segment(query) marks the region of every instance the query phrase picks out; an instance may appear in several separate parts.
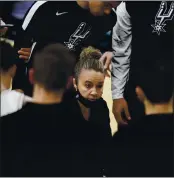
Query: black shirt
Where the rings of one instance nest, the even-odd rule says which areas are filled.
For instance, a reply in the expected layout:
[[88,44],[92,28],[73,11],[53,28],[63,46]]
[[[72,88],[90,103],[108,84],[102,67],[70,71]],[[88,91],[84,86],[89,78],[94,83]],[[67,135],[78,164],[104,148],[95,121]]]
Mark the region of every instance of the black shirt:
[[123,130],[119,132],[114,135],[114,150],[113,163],[112,176],[123,176],[128,177],[126,176],[134,177],[138,176],[139,177],[164,177],[166,176],[173,177],[174,174],[173,169],[174,165],[173,164],[173,114],[163,114],[159,115],[157,114],[155,115],[148,115],[143,118],[136,121],[129,129]]
[[83,136],[81,141],[85,144],[94,146],[90,147],[94,150],[92,152],[88,149],[86,150],[88,158],[84,157],[84,159],[91,159],[92,164],[96,164],[95,168],[96,170],[98,169],[102,174],[98,175],[99,176],[107,175],[108,171],[107,172],[108,164],[109,160],[110,162],[110,157],[112,156],[110,153],[112,137],[110,124],[109,111],[108,107],[105,101],[101,98],[97,104],[98,105],[93,105],[90,109],[90,115],[88,121],[85,120],[83,116],[77,99],[75,99],[71,100],[72,104],[71,103],[71,108],[74,114],[79,121],[79,122],[83,123],[84,126],[80,132]]
[[[70,130],[68,116],[65,111],[63,104],[43,105],[29,103],[19,111],[1,118],[2,144],[2,175],[5,176],[54,176],[67,174],[66,173],[65,165],[67,165],[67,169],[71,175],[72,171],[70,170],[71,166],[71,151],[70,134],[66,130]],[[68,123],[65,125],[66,121]]]
[[75,98],[68,102],[71,102],[71,109],[74,114],[78,115],[78,117],[75,117],[80,121],[86,123],[94,127],[97,132],[98,132],[101,139],[101,143],[103,140],[103,142],[110,139],[112,136],[111,132],[110,123],[109,110],[106,101],[103,100],[103,98],[100,98],[96,105],[93,105],[90,109],[90,115],[88,121],[84,119],[83,114],[82,114],[80,106],[77,99]]
[[[29,103],[28,102],[20,111],[1,118],[2,154],[2,176],[41,176],[53,176],[57,177],[62,176],[101,176],[102,171],[98,165],[99,161],[96,155],[98,147],[95,147],[96,139],[98,139],[97,134],[90,126],[85,123],[79,122],[76,114],[72,113],[68,106],[64,103],[58,104],[44,105]],[[93,136],[93,140],[92,141],[90,133],[92,129]]]

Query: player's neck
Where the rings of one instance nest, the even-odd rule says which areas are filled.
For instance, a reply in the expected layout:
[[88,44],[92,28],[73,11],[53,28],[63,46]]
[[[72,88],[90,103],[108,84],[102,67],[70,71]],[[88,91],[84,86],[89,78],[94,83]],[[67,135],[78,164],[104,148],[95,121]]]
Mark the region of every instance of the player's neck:
[[33,98],[33,102],[35,103],[42,104],[57,104],[62,102],[63,95],[63,91],[57,92],[51,92],[46,90],[42,87],[34,86]]
[[146,115],[161,114],[172,114],[173,112],[173,102],[171,99],[171,101],[167,103],[157,104],[153,104],[151,103],[145,104],[145,113]]
[[11,89],[12,83],[12,77],[10,75],[6,74],[1,74],[1,92],[5,90]]

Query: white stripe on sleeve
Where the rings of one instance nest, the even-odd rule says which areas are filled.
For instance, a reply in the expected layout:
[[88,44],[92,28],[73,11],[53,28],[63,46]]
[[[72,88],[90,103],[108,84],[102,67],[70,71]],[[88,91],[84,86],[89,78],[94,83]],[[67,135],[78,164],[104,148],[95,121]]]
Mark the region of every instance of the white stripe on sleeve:
[[28,26],[32,18],[40,6],[47,2],[48,1],[38,1],[34,4],[33,5],[30,9],[24,20],[23,24],[22,25],[23,31],[24,29],[25,31]]

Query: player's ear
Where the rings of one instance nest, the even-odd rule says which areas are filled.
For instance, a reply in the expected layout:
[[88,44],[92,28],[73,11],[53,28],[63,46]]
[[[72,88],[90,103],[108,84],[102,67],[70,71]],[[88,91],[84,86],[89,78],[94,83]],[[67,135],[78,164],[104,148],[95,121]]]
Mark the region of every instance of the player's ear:
[[73,85],[76,91],[77,91],[77,83],[75,78],[73,78]]
[[136,92],[136,94],[139,100],[140,100],[143,104],[146,99],[147,99],[144,92],[141,87],[137,86],[135,90]]
[[29,80],[31,84],[34,84],[34,69],[32,67],[29,71]]
[[66,89],[70,89],[73,83],[73,76],[70,76],[68,79],[66,87]]

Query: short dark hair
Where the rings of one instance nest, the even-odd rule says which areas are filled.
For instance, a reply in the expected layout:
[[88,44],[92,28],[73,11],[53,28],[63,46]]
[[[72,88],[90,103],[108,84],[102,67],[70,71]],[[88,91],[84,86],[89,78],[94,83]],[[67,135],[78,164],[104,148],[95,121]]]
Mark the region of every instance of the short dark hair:
[[1,63],[0,68],[2,71],[7,72],[12,66],[16,64],[17,54],[15,50],[9,43],[4,40],[2,41],[0,41],[0,59]]
[[43,49],[34,56],[34,60],[33,67],[35,72],[34,73],[34,80],[38,83],[42,85],[46,90],[52,91],[56,91],[65,88],[68,79],[73,73],[73,71],[75,63],[75,58],[73,55],[67,48],[60,44],[50,44]]
[[169,101],[173,95],[173,73],[172,69],[173,65],[170,65],[162,64],[160,65],[155,66],[157,67],[152,67],[141,69],[141,71],[138,71],[136,77],[136,85],[141,87],[143,90],[146,96],[151,102],[155,104],[160,103],[164,103],[169,102]]
[[102,62],[100,61],[99,60],[102,55],[99,50],[94,48],[90,46],[91,47],[85,48],[83,49],[80,55],[80,58],[75,67],[74,74],[74,76],[77,82],[82,69],[95,70],[93,71],[104,73],[104,67]]

